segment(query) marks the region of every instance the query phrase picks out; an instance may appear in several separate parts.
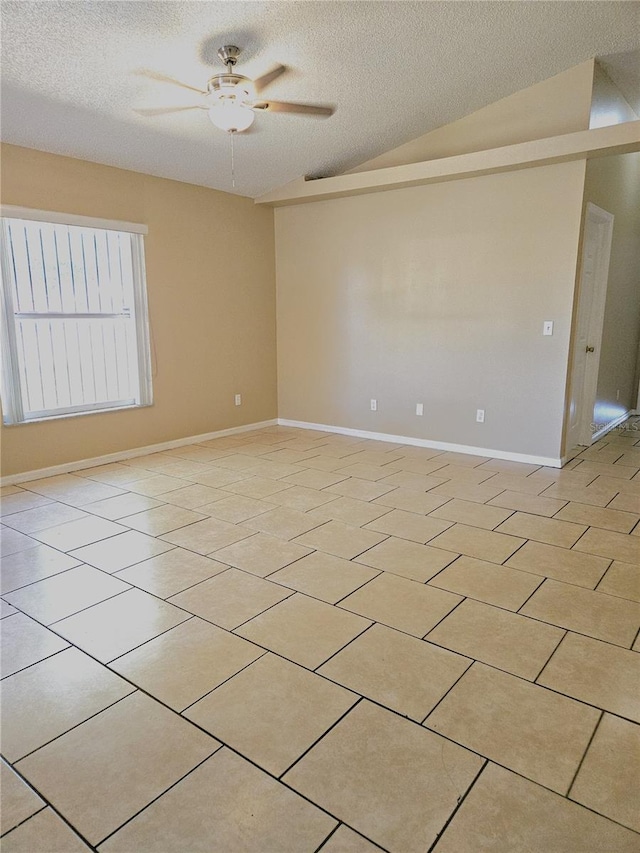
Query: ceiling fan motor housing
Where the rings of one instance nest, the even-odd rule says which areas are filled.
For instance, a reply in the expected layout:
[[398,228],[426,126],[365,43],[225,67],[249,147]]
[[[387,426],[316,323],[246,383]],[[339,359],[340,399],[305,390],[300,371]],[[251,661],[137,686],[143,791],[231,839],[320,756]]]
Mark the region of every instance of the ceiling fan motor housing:
[[240,49],[236,46],[232,45],[225,45],[218,50],[218,56],[225,65],[230,66],[234,66],[237,62],[238,57],[240,53]]
[[227,97],[233,94],[241,99],[247,99],[251,98],[251,93],[252,81],[248,78],[242,75],[230,72],[226,73],[223,72],[212,77],[207,84],[207,90],[208,94],[221,97]]

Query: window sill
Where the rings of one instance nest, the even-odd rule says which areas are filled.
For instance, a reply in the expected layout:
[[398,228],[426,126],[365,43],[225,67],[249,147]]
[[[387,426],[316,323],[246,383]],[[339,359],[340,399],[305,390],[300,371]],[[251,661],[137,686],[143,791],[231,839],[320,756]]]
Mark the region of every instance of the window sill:
[[98,415],[144,408],[149,408],[153,406],[153,402],[149,403],[145,403],[110,407],[85,411],[60,414],[55,414],[37,418],[33,418],[15,423],[7,423],[3,421],[3,427],[9,429],[27,426],[34,424],[88,416],[93,415]]

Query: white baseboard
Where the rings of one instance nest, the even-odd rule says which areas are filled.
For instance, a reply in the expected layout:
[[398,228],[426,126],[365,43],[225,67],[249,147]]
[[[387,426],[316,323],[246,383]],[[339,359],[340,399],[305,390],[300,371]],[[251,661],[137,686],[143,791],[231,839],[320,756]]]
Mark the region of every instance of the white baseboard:
[[479,456],[487,456],[493,458],[558,468],[562,467],[562,462],[560,458],[538,456],[438,441],[348,428],[278,418],[278,425],[323,431],[375,440],[383,441]]
[[594,433],[592,434],[591,443],[593,443],[624,422],[635,412],[631,411],[627,411]]
[[193,436],[186,437],[128,450],[115,452],[96,457],[71,462],[7,476],[0,478],[0,486],[12,485],[75,471],[145,455],[227,436],[251,431],[278,424],[277,418],[264,421]]
[[[391,434],[278,418],[188,437],[168,441],[43,468],[10,475],[0,478],[0,486],[12,485],[80,470],[188,445],[276,425],[315,430],[375,440],[494,458],[558,468],[562,467],[563,461],[559,458],[538,456],[518,453]],[[617,421],[607,426],[606,431],[613,428],[621,421]],[[621,420],[628,418],[627,414]]]

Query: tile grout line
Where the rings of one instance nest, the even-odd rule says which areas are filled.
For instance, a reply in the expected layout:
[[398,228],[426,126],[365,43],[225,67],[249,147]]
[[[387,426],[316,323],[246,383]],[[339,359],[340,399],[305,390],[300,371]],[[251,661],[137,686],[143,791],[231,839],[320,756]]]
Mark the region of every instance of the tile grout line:
[[[16,825],[5,831],[4,831],[0,837],[0,839],[4,839],[12,832],[22,826],[34,817],[44,811],[49,807],[47,803],[43,801],[43,805],[27,817],[19,821]],[[13,767],[7,762],[8,765],[13,771]]]
[[325,838],[320,844],[312,853],[319,853],[340,828],[340,827],[344,825],[342,822],[339,822],[329,833]]
[[[175,629],[190,622],[195,619],[199,618],[187,611],[183,611],[189,615],[181,621],[161,631],[157,634],[139,643],[126,651],[107,661],[100,661],[105,666],[109,667],[114,663],[130,653],[138,650]],[[79,646],[77,647],[86,654],[91,654]],[[114,672],[121,677],[122,675],[114,669]]]
[[343,826],[353,831],[358,836],[373,845],[377,849],[379,848],[382,853],[393,853],[388,848],[382,845],[380,841],[374,841],[368,836],[363,834],[361,830],[357,830],[343,820],[334,817],[334,819],[338,820],[338,824],[335,829],[322,843],[322,847],[318,849],[317,853],[321,853],[321,850],[325,848],[325,846],[333,835],[336,832]]
[[113,577],[113,575],[103,570],[77,560],[78,565],[69,567],[53,573],[53,574],[31,581],[21,586],[2,592],[0,596],[5,601],[10,604],[6,596],[12,595],[16,592],[29,588],[37,584],[65,574],[75,569],[85,567],[92,568],[103,573],[108,576]]
[[[615,561],[614,559],[610,559],[608,565],[604,571],[602,575],[593,589],[593,591],[597,591],[602,592],[599,588],[601,584],[609,572],[613,565]],[[630,599],[624,599],[627,600],[632,600]]]
[[293,768],[314,748],[349,714],[359,705],[367,699],[361,695],[351,691],[356,698],[354,702],[330,726],[317,738],[283,771],[277,776],[277,780],[285,784],[283,777],[293,770]]
[[101,839],[95,846],[97,848],[103,844],[110,838],[125,827],[143,812],[180,783],[226,746],[215,738],[214,738],[207,732],[210,737],[219,744],[213,751],[184,774],[142,807],[114,830]]
[[459,798],[457,803],[441,830],[437,834],[433,842],[428,848],[427,853],[432,853],[459,811],[472,790],[486,769],[491,764],[490,760],[485,758],[483,763],[463,795]]
[[[67,646],[25,666],[7,675],[2,675],[1,681],[8,679],[20,673],[22,673],[42,662],[58,655],[71,648],[78,648],[65,640],[68,644]],[[21,611],[17,611],[22,615],[26,615]],[[10,614],[11,617],[16,614]]]
[[585,749],[583,753],[570,783],[567,789],[565,796],[567,799],[571,799],[570,797],[571,791],[575,783],[584,762],[587,754],[595,737],[597,731],[604,717],[605,711],[601,711],[600,715],[595,725]]
[[[618,713],[601,708],[586,701],[564,693],[552,687],[535,682],[515,673],[502,669],[501,668],[478,659],[470,658],[471,664],[460,676],[447,692],[441,698],[438,702],[429,712],[420,725],[424,725],[429,716],[433,713],[438,705],[443,701],[446,696],[469,671],[473,664],[478,664],[500,672],[517,679],[533,687],[537,687],[549,693],[557,695],[569,700],[582,706],[588,708],[595,710],[601,713],[607,713],[630,722],[635,723],[635,721]],[[434,732],[445,737],[447,736],[439,732]],[[389,708],[389,710],[395,713],[398,713]],[[471,748],[465,745],[465,748],[469,749]],[[453,652],[459,655],[459,652]],[[440,648],[447,648],[445,647],[439,647]]]
[[[539,670],[532,682],[533,683],[539,686],[547,686],[541,684],[538,680],[541,676],[548,665],[559,650],[567,637],[571,633],[568,629],[564,629],[564,633],[555,647],[547,658],[545,662]],[[561,695],[567,695],[561,693],[561,691],[548,688]]]
[[[518,615],[525,615],[520,612],[537,592],[542,586],[548,578],[547,576],[538,576],[542,579],[540,581],[515,612]],[[536,619],[536,621],[542,622],[545,620]],[[526,618],[534,618],[536,617],[527,616]],[[546,624],[551,624],[549,623],[543,623]]]
[[[248,669],[269,654],[274,654],[269,650],[256,646],[263,651],[253,660],[249,662],[209,690],[192,702],[177,712],[181,716],[191,709],[202,700],[214,693],[217,689],[230,681],[238,675]],[[193,722],[190,717],[186,717],[191,722]]]
[[129,682],[132,689],[126,694],[111,702],[104,707],[93,713],[84,719],[72,725],[61,733],[53,737],[49,740],[32,749],[28,752],[11,762],[11,766],[15,767],[22,761],[32,756],[41,749],[46,747],[65,735],[78,728],[90,720],[98,716],[103,712],[113,707],[134,694],[140,689]]
[[378,623],[374,620],[367,620],[371,623],[353,637],[346,643],[334,652],[327,658],[310,671],[320,676],[333,683],[359,695],[364,698],[368,698],[352,688],[347,687],[317,670],[324,666],[354,643],[372,629]]
[[[537,622],[571,632],[580,636],[606,643],[616,648],[627,650],[631,650],[631,645],[624,645],[605,639],[588,634],[573,628],[547,621],[538,616],[521,613],[517,610],[517,614],[533,620]],[[600,591],[599,595],[606,595],[610,598],[619,601],[630,601],[629,599],[625,599]],[[597,590],[586,589],[582,587],[574,587],[577,589],[583,589],[587,592],[594,592]],[[543,580],[546,581],[551,579],[545,577]],[[541,584],[536,592],[541,588]],[[555,581],[557,584],[562,582]]]
[[[440,569],[433,575],[425,580],[423,583],[428,586],[445,571],[455,565],[464,555],[458,554],[448,563]],[[434,584],[438,589],[444,589],[455,594],[461,594],[451,590],[447,590]],[[454,552],[450,552],[451,554],[456,553]]]
[[[565,580],[561,580],[548,576],[538,576],[543,578],[543,581],[549,581],[582,590],[585,592],[598,593],[599,596],[605,596],[611,600],[624,601],[632,603],[636,603],[635,599],[625,598],[621,596],[594,588],[584,586]],[[611,567],[611,563],[615,562],[615,559],[602,557],[603,560],[610,560],[610,564],[604,571],[602,576],[598,582],[598,586],[604,576]],[[526,573],[536,576],[532,571]],[[516,568],[507,566],[505,568]],[[600,555],[591,555],[595,557]],[[527,571],[518,569],[518,571]],[[594,639],[600,639],[595,636]],[[531,618],[538,618],[536,617],[528,617]]]
[[[165,598],[163,598],[156,593],[152,592],[146,588],[133,583],[130,581],[122,581],[130,584],[132,588],[140,591],[157,598],[160,601],[171,604],[174,606],[179,607],[168,600],[170,598],[192,589],[200,584],[205,582],[225,573],[227,569],[234,567],[226,566],[226,568],[202,580],[197,581],[179,590],[170,593],[170,595]],[[122,572],[141,564],[136,564],[114,572],[112,576],[116,577]],[[164,554],[156,555],[159,557],[171,552],[164,552]],[[203,555],[197,555],[199,556],[203,556],[203,559],[209,559]],[[176,551],[180,549],[172,549]],[[148,558],[152,560],[156,558]]]
[[[71,550],[81,550],[78,548],[74,548],[67,552],[63,551],[60,549],[39,541],[35,547],[43,546],[55,551],[59,554],[69,557],[71,559],[77,560],[79,564],[91,566],[93,568],[98,569],[112,575],[119,571],[121,571],[125,568],[131,568],[131,567],[152,558],[145,557],[140,560],[138,560],[128,566],[126,566],[121,569],[117,569],[110,572],[107,570],[89,563],[84,560],[80,560],[71,554]],[[166,544],[172,546],[162,553],[166,553],[179,547],[167,542],[158,539],[158,537],[148,537],[156,539],[163,544]],[[113,539],[126,533],[134,533],[138,532],[131,529],[127,529],[121,533],[116,534],[113,536],[107,538]],[[97,540],[96,542],[92,542],[87,545],[81,547],[83,548],[97,545],[107,540]],[[33,548],[27,548],[24,552],[33,550]],[[6,555],[5,559],[10,556],[16,556],[13,554],[9,555]],[[3,596],[9,593],[2,593]],[[147,534],[139,534],[143,536]],[[199,552],[191,552],[195,554]],[[199,555],[203,557],[207,555]],[[18,553],[25,553],[23,552],[15,552]],[[183,550],[189,550],[188,548]],[[154,556],[160,556],[159,554]]]
[[[67,615],[59,618],[50,623],[40,622],[45,628],[50,629],[51,626],[84,612],[88,610],[92,607],[107,602],[135,589],[136,588],[128,584],[129,588],[122,590],[99,601],[82,608]],[[23,610],[23,613],[33,619],[35,617]],[[12,604],[14,607],[18,605]]]
[[[283,586],[279,585],[283,591],[287,590],[289,594],[283,597],[283,598],[267,607],[234,627],[230,629],[226,629],[230,633],[243,639],[248,639],[234,633],[246,625],[254,619],[275,608],[296,595],[303,595],[295,590],[290,589]],[[256,643],[252,640],[247,640],[250,642],[254,642],[254,644],[264,648],[260,643]],[[206,619],[206,617],[198,617],[201,618]]]
[[[431,583],[435,579],[447,569],[455,564],[457,560],[440,570],[433,578],[430,578],[424,585],[448,592],[456,595],[460,595],[467,599],[486,605],[514,615],[524,615],[519,613],[517,609],[515,610],[494,602],[479,598],[473,595],[462,593],[452,589]],[[534,578],[541,578],[533,592],[529,594],[523,603],[518,607],[522,607],[537,590],[546,578],[512,567],[499,564],[495,564],[496,568],[503,568],[509,571],[531,576]],[[525,617],[533,619],[535,617]]]
[[[13,771],[22,781],[32,791],[45,803],[45,808],[38,810],[37,814],[49,808],[88,846],[90,850],[95,851],[96,847],[90,843],[86,837],[66,818],[64,814],[55,807],[52,802],[30,783],[28,779],[24,776],[22,772],[13,765],[7,762]],[[7,833],[1,837],[4,839],[10,834]],[[30,816],[27,820],[29,820],[35,816],[35,814]],[[10,832],[12,832],[18,827],[14,827]],[[26,819],[23,824],[27,822]]]
[[[423,642],[433,642],[427,640],[427,637],[442,623],[458,609],[464,602],[468,598],[465,596],[460,596],[460,600],[443,616],[439,619],[436,622],[426,633],[419,638]],[[462,656],[468,657],[466,654]],[[450,593],[453,595],[456,593]],[[438,645],[435,642],[434,645]]]
[[[474,659],[469,659],[470,663],[433,706],[422,720],[417,724],[425,728],[434,733],[444,737],[454,743],[459,743],[452,738],[439,732],[434,732],[434,730],[427,727],[426,722],[430,716],[440,705],[449,694],[459,683],[477,661]],[[481,755],[474,750],[469,750],[476,754]],[[488,756],[481,756],[485,758]],[[464,748],[469,749],[469,747]]]
[[[341,606],[341,604],[354,593],[360,591],[382,575],[389,572],[385,570],[377,570],[372,567],[365,567],[378,572],[375,576],[369,579],[352,591],[339,598],[332,606],[338,607],[342,610],[352,613],[355,612]],[[359,566],[364,564],[355,564]],[[359,616],[363,614],[355,614]]]

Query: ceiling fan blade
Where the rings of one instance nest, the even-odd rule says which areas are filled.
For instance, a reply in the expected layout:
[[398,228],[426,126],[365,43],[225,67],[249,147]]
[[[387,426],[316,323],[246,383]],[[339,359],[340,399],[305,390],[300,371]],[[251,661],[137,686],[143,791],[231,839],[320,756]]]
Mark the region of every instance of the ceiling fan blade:
[[140,115],[145,116],[155,116],[178,112],[197,109],[206,109],[206,107],[199,105],[193,105],[189,106],[164,107],[158,108],[141,108],[133,110]]
[[318,105],[302,104],[290,102],[272,101],[270,100],[253,103],[253,108],[269,112],[292,113],[314,115],[326,117],[331,116],[334,112],[334,108]]
[[287,70],[286,66],[280,64],[277,65],[254,80],[255,91],[258,93],[262,91],[276,79]]
[[133,72],[138,76],[143,76],[158,82],[167,83],[201,94],[206,94],[206,92],[190,85],[163,74],[147,69],[139,69]]

